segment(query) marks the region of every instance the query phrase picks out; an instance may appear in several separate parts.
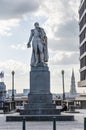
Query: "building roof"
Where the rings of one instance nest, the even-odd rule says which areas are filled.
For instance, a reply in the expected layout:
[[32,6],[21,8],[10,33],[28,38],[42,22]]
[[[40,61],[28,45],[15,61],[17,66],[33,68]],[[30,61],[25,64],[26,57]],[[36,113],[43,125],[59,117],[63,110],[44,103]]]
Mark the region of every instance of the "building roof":
[[86,101],[86,94],[82,94],[78,96],[74,99],[76,100],[81,101]]

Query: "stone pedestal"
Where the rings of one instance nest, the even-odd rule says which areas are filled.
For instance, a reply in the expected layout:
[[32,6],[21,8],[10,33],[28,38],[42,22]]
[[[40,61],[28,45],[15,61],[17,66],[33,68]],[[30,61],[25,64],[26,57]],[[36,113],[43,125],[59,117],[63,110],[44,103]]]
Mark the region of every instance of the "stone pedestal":
[[60,114],[60,111],[58,110],[56,110],[56,108],[55,104],[52,104],[52,94],[50,92],[50,73],[48,68],[47,66],[45,67],[33,67],[31,68],[30,77],[30,92],[28,96],[28,104],[25,104],[24,109],[25,110],[21,111],[21,116],[22,114],[27,115],[47,115],[56,114]]
[[25,117],[26,121],[52,121],[54,117],[58,121],[72,121],[74,120],[74,116],[72,115],[73,116],[67,115],[60,115],[60,110],[57,110],[55,104],[52,104],[52,94],[50,92],[50,73],[48,69],[48,67],[33,67],[31,68],[30,77],[30,92],[28,96],[28,103],[24,105],[24,110],[20,111],[20,113],[21,115],[8,116],[6,117],[6,121],[22,121],[23,117]]

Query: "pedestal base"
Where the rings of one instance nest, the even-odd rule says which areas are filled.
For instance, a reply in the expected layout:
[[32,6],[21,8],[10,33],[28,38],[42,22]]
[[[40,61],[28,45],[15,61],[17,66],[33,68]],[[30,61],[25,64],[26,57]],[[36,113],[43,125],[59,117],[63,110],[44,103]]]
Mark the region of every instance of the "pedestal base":
[[23,121],[23,119],[24,117],[26,121],[53,121],[54,118],[56,118],[56,121],[74,121],[74,116],[72,115],[26,115],[28,116],[24,115],[18,115],[12,116],[14,115],[10,116],[12,115],[8,116],[6,116],[6,121],[10,122],[17,121],[15,122]]
[[50,73],[47,66],[45,67],[33,67],[31,68],[30,77],[30,92],[28,96],[28,104],[25,104],[24,109],[25,110],[20,111],[20,114],[23,115],[47,115],[60,114],[60,110],[57,110],[55,104],[52,104],[52,94],[50,92]]

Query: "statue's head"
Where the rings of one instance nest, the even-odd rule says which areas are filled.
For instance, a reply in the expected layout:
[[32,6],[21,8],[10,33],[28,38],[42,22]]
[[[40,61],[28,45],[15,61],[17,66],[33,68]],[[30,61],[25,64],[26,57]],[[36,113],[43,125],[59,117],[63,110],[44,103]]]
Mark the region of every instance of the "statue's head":
[[34,23],[35,28],[38,28],[39,27],[39,23],[37,22]]

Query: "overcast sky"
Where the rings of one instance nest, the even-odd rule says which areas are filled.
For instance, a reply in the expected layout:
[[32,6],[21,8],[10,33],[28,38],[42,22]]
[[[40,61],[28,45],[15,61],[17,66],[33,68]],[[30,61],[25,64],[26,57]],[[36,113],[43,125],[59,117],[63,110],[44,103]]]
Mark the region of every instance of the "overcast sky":
[[79,33],[78,28],[78,11],[80,3],[80,0],[42,0],[44,1],[38,0],[20,0],[16,1],[8,0],[1,0],[0,3],[0,56],[0,68],[1,72],[3,70],[5,74],[5,76],[4,80],[8,89],[11,89],[12,85],[11,84],[11,71],[14,70],[15,72],[15,90],[16,88],[18,92],[23,92],[21,91],[25,88],[29,88],[29,74],[30,68],[31,48],[27,50],[26,45],[28,41],[31,29],[34,28],[34,22],[38,21],[39,22],[41,27],[45,29],[48,39],[49,58],[49,62],[48,64],[51,75],[51,92],[56,92],[54,93],[62,92],[62,79],[61,70],[64,69],[65,73],[65,89],[67,92],[70,91],[70,88],[72,69],[74,69],[75,73],[77,91],[82,92],[85,90],[83,88],[82,90],[77,87],[77,83],[80,79],[79,78],[79,42],[78,37]]

